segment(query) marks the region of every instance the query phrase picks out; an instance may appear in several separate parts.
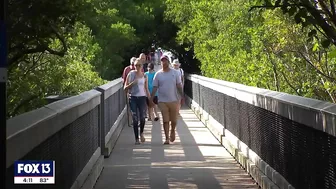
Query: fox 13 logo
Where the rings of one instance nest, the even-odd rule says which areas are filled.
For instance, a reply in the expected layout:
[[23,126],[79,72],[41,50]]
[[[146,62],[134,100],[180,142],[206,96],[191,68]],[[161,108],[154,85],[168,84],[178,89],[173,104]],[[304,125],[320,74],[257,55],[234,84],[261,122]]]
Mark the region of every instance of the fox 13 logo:
[[55,161],[45,161],[29,160],[27,161],[16,161],[14,165],[14,184],[55,184]]

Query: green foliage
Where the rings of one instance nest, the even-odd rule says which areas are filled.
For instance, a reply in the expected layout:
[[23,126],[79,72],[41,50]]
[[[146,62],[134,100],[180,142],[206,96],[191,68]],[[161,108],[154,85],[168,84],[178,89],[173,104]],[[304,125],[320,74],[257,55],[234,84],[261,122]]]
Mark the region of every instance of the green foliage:
[[76,1],[34,1],[28,0],[26,1],[10,1],[9,6],[8,26],[9,40],[9,75],[7,105],[8,109],[7,117],[11,117],[39,107],[45,104],[44,98],[49,95],[74,95],[120,76],[125,66],[129,64],[129,59],[133,56],[138,56],[142,52],[148,52],[153,43],[160,46],[173,48],[178,47],[174,40],[177,29],[169,20],[164,20],[165,5],[163,0],[125,1],[82,0]]
[[[212,1],[200,0],[186,1],[182,3],[177,0],[167,0],[167,9],[166,16],[177,24],[180,29],[176,39],[181,44],[187,44],[194,49],[196,58],[200,60],[202,73],[206,76],[263,88],[285,92],[329,101],[336,102],[335,80],[336,76],[335,57],[335,48],[327,48],[321,33],[317,33],[311,26],[304,26],[297,24],[289,15],[284,15],[280,9],[258,11],[248,11],[256,2],[243,0],[231,1],[224,1],[216,0]],[[308,35],[315,36],[308,40]],[[271,6],[270,2],[264,6]]]
[[[335,4],[334,0],[327,1],[305,0],[256,0],[255,4],[257,4],[256,6],[252,6],[251,9],[258,8],[264,8],[273,10],[276,8],[280,8],[284,14],[288,15],[296,22],[294,23],[300,24],[304,27],[312,26],[308,28],[311,32],[307,33],[309,38],[315,37],[319,37],[322,41],[321,43],[324,48],[328,48],[330,44],[336,45],[336,25]],[[317,33],[316,28],[323,36],[317,36],[316,33]],[[263,3],[263,5],[259,4]]]
[[[70,31],[77,16],[76,12],[80,2],[72,0],[68,1],[62,0],[55,1],[33,0],[26,0],[24,1],[10,1],[8,4],[8,31],[9,51],[8,64],[10,69],[18,65],[21,61],[25,61],[29,54],[46,52],[60,56],[62,56],[66,53],[67,47],[63,37],[64,32]],[[62,45],[57,49],[53,49],[49,47],[50,44],[53,39],[59,39],[62,41]]]
[[[76,95],[87,90],[89,90],[106,82],[107,81],[102,80],[91,64],[95,57],[101,50],[97,43],[94,40],[89,29],[84,25],[80,23],[76,23],[74,26],[74,32],[68,34],[65,38],[67,41],[69,47],[66,55],[61,58],[55,58],[55,55],[40,53],[30,54],[25,63],[20,64],[13,69],[9,76],[7,95],[7,116],[10,117],[26,112],[39,107],[46,103],[44,99],[46,96],[53,95]],[[62,45],[60,41],[56,39],[49,45],[55,49]]]
[[110,80],[115,78],[120,75],[120,70],[122,69],[123,57],[125,49],[136,43],[139,39],[135,34],[135,29],[130,25],[128,20],[119,15],[119,11],[108,4],[103,7],[101,6],[93,7],[96,5],[92,2],[89,6],[94,8],[90,9],[91,10],[83,13],[82,17],[85,22],[91,28],[96,39],[102,49],[99,56],[95,59],[94,64],[96,69],[104,79]]

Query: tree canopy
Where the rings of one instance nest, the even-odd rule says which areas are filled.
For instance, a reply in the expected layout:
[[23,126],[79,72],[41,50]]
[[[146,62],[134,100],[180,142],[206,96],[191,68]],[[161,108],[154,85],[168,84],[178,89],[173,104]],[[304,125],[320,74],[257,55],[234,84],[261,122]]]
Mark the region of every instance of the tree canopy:
[[[201,0],[166,0],[167,8],[166,14],[179,28],[177,40],[180,44],[185,44],[194,49],[196,58],[201,61],[201,72],[206,76],[278,91],[329,101],[336,102],[336,75],[335,46],[329,46],[326,41],[334,45],[332,32],[334,24],[326,14],[334,9],[333,3],[325,3],[329,8],[321,8],[322,4],[313,4],[317,1],[300,0],[296,1],[285,0],[279,1],[239,0],[235,1],[225,0],[215,0],[211,1]],[[318,15],[313,14],[316,9],[320,11]],[[317,22],[323,17],[324,23]],[[329,27],[323,27],[325,23]]]
[[110,80],[120,77],[124,66],[129,65],[129,59],[133,56],[138,56],[142,52],[147,52],[154,42],[158,45],[166,44],[175,45],[174,36],[177,30],[176,26],[164,18],[165,3],[161,0],[129,1],[110,1],[92,0],[48,1],[42,0],[12,1],[8,2],[8,34],[9,48],[8,52],[9,76],[7,95],[7,116],[11,117],[36,108],[46,103],[45,97],[51,95],[75,95],[86,90],[89,90]]
[[261,8],[272,9],[280,8],[283,13],[293,18],[297,24],[301,24],[303,27],[312,26],[310,31],[308,34],[309,37],[317,37],[317,31],[322,34],[324,39],[322,45],[326,48],[331,44],[336,45],[336,17],[335,4],[334,0],[327,1],[305,0],[277,0],[273,1],[269,0],[260,0],[256,2],[263,5],[258,5],[252,6],[250,10],[257,8]]
[[154,45],[175,52],[186,72],[202,74],[206,76],[303,96],[336,102],[336,35],[335,26],[336,22],[334,1],[292,0],[233,0],[142,0],[115,1],[87,0],[52,1],[38,0],[14,1],[10,0],[8,4],[9,77],[7,95],[8,118],[37,108],[45,104],[45,97],[51,95],[74,95],[107,82],[120,76],[124,67],[128,65],[130,58],[143,52],[148,53]]

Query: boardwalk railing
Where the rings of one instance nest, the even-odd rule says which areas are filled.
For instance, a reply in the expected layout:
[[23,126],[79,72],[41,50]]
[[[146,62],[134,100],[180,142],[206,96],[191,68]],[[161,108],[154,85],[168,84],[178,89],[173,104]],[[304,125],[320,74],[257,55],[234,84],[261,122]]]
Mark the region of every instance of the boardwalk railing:
[[118,79],[111,82],[101,86],[97,87],[96,89],[101,92],[101,102],[105,102],[101,104],[102,112],[101,117],[101,121],[102,129],[101,127],[102,137],[100,139],[101,146],[104,146],[103,150],[103,154],[106,158],[111,154],[113,146],[114,146],[117,139],[120,134],[122,127],[126,124],[127,118],[126,102],[125,93],[123,89],[123,84],[122,79]]
[[331,103],[248,86],[195,75],[187,75],[185,84],[186,102],[213,133],[222,144],[254,178],[262,188],[279,188],[284,189],[297,188],[311,189],[336,188],[336,105]]
[[99,175],[103,168],[103,161],[104,155],[108,156],[122,128],[126,124],[125,107],[125,96],[122,87],[122,79],[117,79],[105,85],[98,87],[97,90],[90,90],[79,95],[67,98],[47,105],[41,108],[12,118],[7,121],[7,144],[6,163],[7,167],[6,176],[6,189],[23,188],[46,188],[46,185],[14,185],[14,168],[13,163],[17,160],[54,160],[56,168],[55,185],[48,185],[47,188],[64,189],[76,189],[78,188],[89,189],[93,187]]

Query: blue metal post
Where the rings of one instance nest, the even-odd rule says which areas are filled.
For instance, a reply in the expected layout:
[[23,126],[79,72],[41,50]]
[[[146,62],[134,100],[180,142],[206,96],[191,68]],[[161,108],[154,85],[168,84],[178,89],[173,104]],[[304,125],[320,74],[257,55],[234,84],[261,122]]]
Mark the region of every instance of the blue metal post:
[[[0,130],[1,136],[1,148],[0,146],[1,151],[0,153],[2,157],[1,165],[1,169],[2,171],[6,171],[6,93],[7,71],[7,50],[6,29],[6,18],[7,0],[4,0],[0,2],[2,13],[1,12],[0,22],[0,124],[1,132]],[[1,188],[6,188],[5,184],[5,180],[6,178],[0,182],[1,184]],[[6,177],[8,176],[7,174]]]

